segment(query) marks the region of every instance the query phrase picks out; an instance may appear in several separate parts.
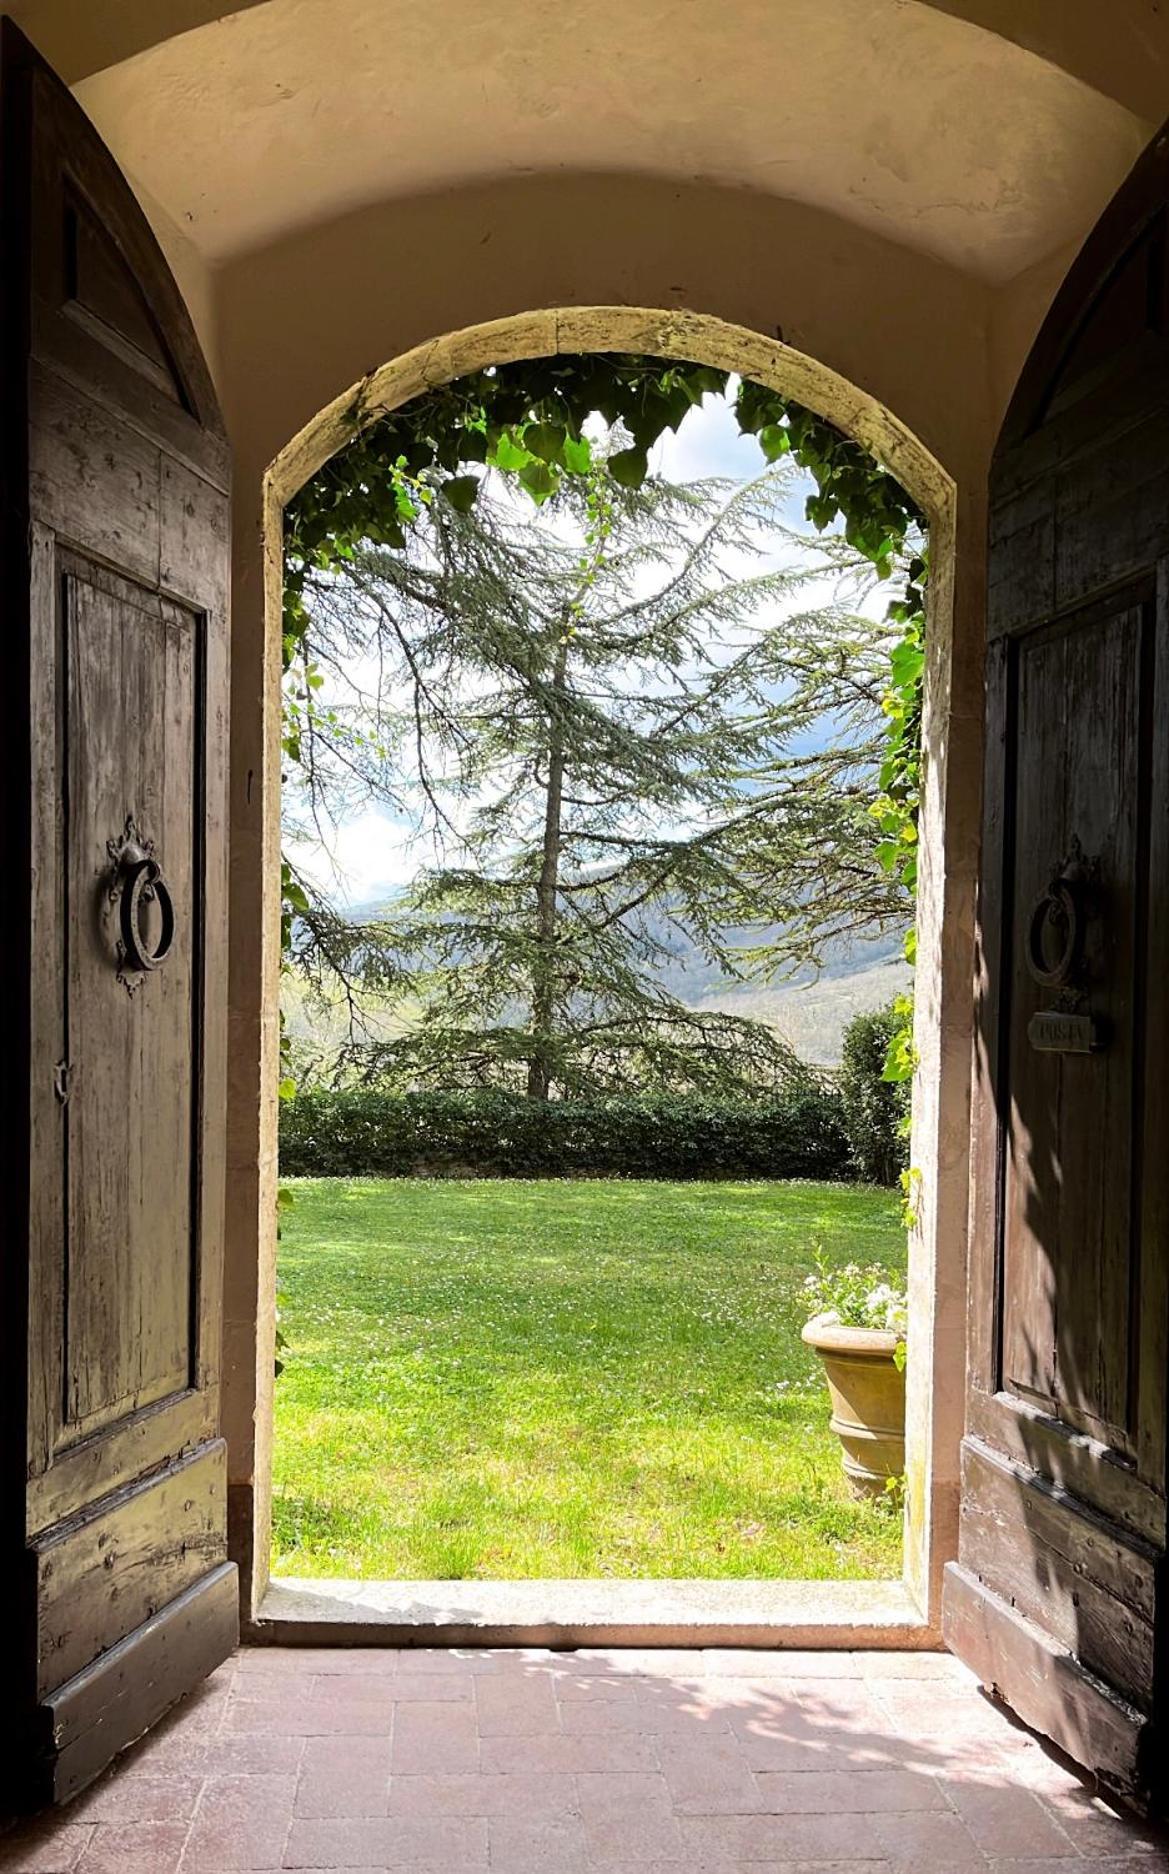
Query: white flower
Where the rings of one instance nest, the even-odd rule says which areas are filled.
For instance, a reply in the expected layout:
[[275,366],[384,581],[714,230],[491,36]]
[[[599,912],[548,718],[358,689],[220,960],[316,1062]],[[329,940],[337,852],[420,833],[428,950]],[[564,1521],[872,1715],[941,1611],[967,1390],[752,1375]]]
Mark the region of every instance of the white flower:
[[813,1328],[822,1328],[842,1325],[839,1312],[834,1309],[829,1309],[811,1318],[808,1325]]

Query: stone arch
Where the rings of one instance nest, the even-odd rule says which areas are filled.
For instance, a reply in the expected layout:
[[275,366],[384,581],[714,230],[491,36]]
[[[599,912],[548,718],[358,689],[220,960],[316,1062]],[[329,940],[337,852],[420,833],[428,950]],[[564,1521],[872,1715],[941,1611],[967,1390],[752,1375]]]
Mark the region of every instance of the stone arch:
[[[966,1164],[945,1143],[966,1124],[967,1076],[953,1070],[959,1056],[969,1056],[969,986],[972,967],[969,920],[953,925],[954,888],[970,895],[974,853],[949,851],[951,730],[954,696],[954,564],[958,526],[958,490],[952,477],[897,415],[829,367],[781,341],[701,312],[595,305],[523,313],[466,327],[425,342],[368,373],[333,399],[278,452],[264,478],[264,599],[270,770],[264,792],[278,805],[266,813],[263,864],[274,882],[279,858],[277,677],[281,631],[283,509],[300,488],[361,430],[420,394],[491,365],[565,354],[616,351],[698,362],[739,373],[806,404],[872,451],[913,496],[929,520],[932,565],[925,717],[926,771],[922,813],[924,855],[918,905],[918,1055],[913,1154],[929,1194],[911,1238],[910,1277],[913,1356],[909,1371],[909,1435],[904,1597],[877,1628],[881,1643],[920,1643],[938,1627],[941,1568],[953,1553],[962,1398],[960,1385],[965,1242]],[[244,1287],[254,1298],[252,1358],[227,1362],[225,1417],[233,1479],[234,1539],[244,1578],[244,1616],[271,1638],[261,1607],[268,1580],[275,1268],[275,1047],[267,1048],[266,1141],[262,1138],[258,1267]],[[257,994],[274,1001],[278,972],[271,967],[278,941],[278,892],[264,894],[264,944],[270,967],[257,978]],[[872,1644],[871,1608],[840,1618],[839,1645]]]

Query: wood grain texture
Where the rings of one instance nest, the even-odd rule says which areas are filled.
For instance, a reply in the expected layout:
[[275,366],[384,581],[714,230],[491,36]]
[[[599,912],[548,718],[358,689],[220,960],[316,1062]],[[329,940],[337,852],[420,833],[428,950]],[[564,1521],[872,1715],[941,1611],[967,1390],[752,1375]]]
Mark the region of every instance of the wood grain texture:
[[1147,1711],[1154,1691],[1153,1629],[1156,1611],[1156,1551],[1152,1545],[1119,1535],[1115,1526],[1051,1482],[969,1439],[963,1451],[963,1560],[965,1567],[1000,1599],[1040,1625],[1090,1670],[1111,1684],[1128,1686],[1133,1700]]
[[[16,1633],[0,1692],[0,1716],[58,1795],[78,1786],[222,1657],[235,1637],[235,1571],[227,1566],[224,1447],[218,1436],[225,1088],[226,771],[228,718],[228,452],[222,420],[184,305],[135,198],[78,106],[9,23],[0,25],[3,384],[0,455],[7,560],[3,604],[12,669],[27,688],[28,716],[4,753],[8,813],[15,818],[17,933],[3,940],[17,1034],[29,1040],[15,1079],[27,1094],[2,1135],[18,1268],[4,1267],[0,1336],[4,1399],[0,1566]],[[165,963],[134,978],[119,947],[123,885],[108,848],[130,817],[153,848],[175,907],[174,940]],[[162,931],[158,891],[143,896],[137,934],[150,949]]]
[[1045,1735],[1098,1778],[1105,1789],[1145,1810],[1150,1804],[1144,1768],[1151,1728],[1147,1716],[1114,1692],[1041,1627],[998,1598],[988,1595],[976,1577],[957,1563],[947,1568],[944,1634],[948,1645],[1029,1725]]
[[[985,798],[980,886],[969,1300],[970,1336],[959,1565],[946,1576],[945,1633],[958,1652],[1022,1714],[1135,1802],[1146,1802],[1169,1707],[1169,1608],[1166,1584],[1166,1422],[1169,1405],[1169,1105],[1165,1091],[1169,1002],[1163,979],[1169,929],[1169,736],[1166,568],[1169,563],[1169,283],[1166,252],[1169,140],[1160,139],[1088,242],[1035,345],[1001,436],[991,476]],[[1055,957],[1068,922],[1033,923],[1055,876],[1069,880],[1079,935],[1066,982],[1045,982],[1027,961],[1035,928]],[[1036,1016],[1070,1014],[1093,1025],[1100,1046],[1088,1053],[1037,1048],[1032,1035]]]
[[49,1747],[38,1762],[38,1784],[32,1791],[34,1804],[68,1801],[96,1777],[118,1753],[148,1730],[180,1697],[226,1659],[238,1643],[238,1587],[234,1565],[223,1562],[48,1697],[42,1709]]
[[127,1486],[53,1531],[35,1545],[38,1592],[39,1688],[42,1699],[221,1562],[226,1490],[225,1445],[218,1439],[153,1475]]

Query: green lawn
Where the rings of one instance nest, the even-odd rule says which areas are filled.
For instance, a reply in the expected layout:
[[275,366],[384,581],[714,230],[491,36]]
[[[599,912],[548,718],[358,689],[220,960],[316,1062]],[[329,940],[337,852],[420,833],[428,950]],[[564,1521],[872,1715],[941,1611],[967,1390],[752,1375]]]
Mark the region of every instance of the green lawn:
[[663,1576],[869,1577],[898,1572],[900,1523],[888,1505],[856,1503],[845,1489],[816,1360],[800,1343],[800,1283],[817,1237],[833,1260],[905,1265],[896,1198],[886,1192],[824,1184],[362,1180],[295,1180],[279,1253],[288,1364],[276,1387],[275,1564],[278,1574],[396,1578]]

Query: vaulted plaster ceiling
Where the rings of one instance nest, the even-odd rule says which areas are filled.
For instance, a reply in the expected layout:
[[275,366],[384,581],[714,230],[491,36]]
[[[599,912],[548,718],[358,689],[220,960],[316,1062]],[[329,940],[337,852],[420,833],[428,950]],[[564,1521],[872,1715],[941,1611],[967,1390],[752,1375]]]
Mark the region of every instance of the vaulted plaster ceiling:
[[[804,202],[992,284],[1008,280],[1081,236],[1151,133],[1148,98],[1123,73],[1154,68],[1169,50],[1147,0],[1060,1],[1070,51],[1026,49],[1008,34],[1012,19],[1041,41],[1043,17],[1028,0],[739,0],[717,9],[689,0],[511,0],[490,9],[479,0],[447,0],[441,9],[409,7],[397,0],[265,0],[229,10],[193,0],[76,9],[68,38],[69,0],[27,0],[15,9],[40,45],[77,79],[77,93],[130,175],[213,265],[371,203],[447,191],[486,179],[589,171],[706,183]],[[1111,21],[1110,59],[1100,39],[1101,88],[1087,81],[1086,20]],[[119,16],[102,45],[100,15]],[[1127,33],[1128,63],[1116,54]],[[164,20],[179,36],[159,37]]]

